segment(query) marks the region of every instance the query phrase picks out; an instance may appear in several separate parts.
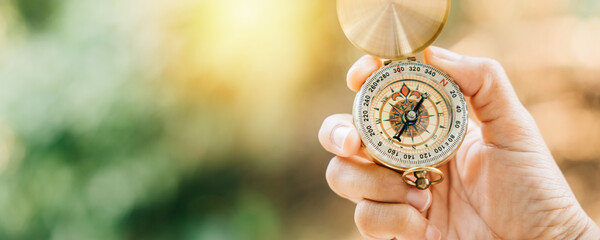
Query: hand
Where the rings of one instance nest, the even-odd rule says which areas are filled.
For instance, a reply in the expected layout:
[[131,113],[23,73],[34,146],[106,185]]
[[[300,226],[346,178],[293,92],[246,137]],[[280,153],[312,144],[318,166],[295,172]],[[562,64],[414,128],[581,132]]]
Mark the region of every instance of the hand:
[[[445,181],[422,192],[404,183],[399,173],[375,164],[372,159],[362,152],[360,138],[352,123],[352,117],[347,114],[332,115],[325,120],[319,132],[319,139],[324,148],[337,155],[329,164],[326,175],[329,186],[339,195],[356,203],[355,221],[359,231],[367,239],[493,239],[578,239],[599,238],[600,230],[582,209],[545,144],[533,118],[521,104],[500,64],[493,60],[464,56],[436,47],[431,47],[424,51],[425,61],[450,75],[460,87],[465,96],[470,98],[471,116],[477,119],[481,125],[471,121],[464,142],[453,159],[441,168],[447,177]],[[381,61],[368,55],[357,61],[348,73],[347,85],[356,92],[369,76],[383,65]]]

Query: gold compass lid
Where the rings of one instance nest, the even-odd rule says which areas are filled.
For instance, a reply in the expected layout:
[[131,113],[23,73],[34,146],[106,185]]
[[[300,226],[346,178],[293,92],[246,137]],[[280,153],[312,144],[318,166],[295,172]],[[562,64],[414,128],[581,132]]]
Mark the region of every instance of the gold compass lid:
[[371,55],[381,58],[395,60],[408,58],[422,51],[434,41],[441,32],[448,18],[450,7],[450,0],[337,0],[338,17],[343,30],[348,39],[359,49]]

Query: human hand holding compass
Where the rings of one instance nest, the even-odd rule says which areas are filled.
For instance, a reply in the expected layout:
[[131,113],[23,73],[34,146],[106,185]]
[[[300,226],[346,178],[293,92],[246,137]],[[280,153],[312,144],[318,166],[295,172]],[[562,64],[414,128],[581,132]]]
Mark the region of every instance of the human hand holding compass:
[[[367,56],[360,59],[348,73],[348,86],[357,93],[351,115],[335,115],[326,119],[318,136],[324,147],[339,156],[332,159],[327,169],[327,181],[334,192],[357,203],[355,221],[361,234],[368,239],[439,239],[443,236],[449,239],[580,239],[600,236],[600,230],[582,210],[548,150],[532,118],[519,101],[501,66],[493,60],[466,57],[438,48],[430,48],[424,52],[425,63],[418,62],[414,56],[432,43],[440,33],[448,18],[450,0],[392,0],[376,1],[354,0],[337,0],[338,17],[344,33],[357,48],[375,57]],[[469,121],[465,96],[469,97],[472,109],[481,126],[472,123],[467,127]]]
[[[319,139],[324,148],[337,155],[329,164],[326,175],[330,188],[339,195],[356,203],[355,221],[360,232],[366,239],[577,239],[596,239],[600,234],[598,227],[583,211],[547,148],[534,120],[520,102],[501,66],[494,60],[462,56],[439,48],[431,48],[423,53],[426,61],[452,76],[470,101],[474,115],[481,125],[471,122],[463,144],[458,150],[453,160],[440,169],[448,174],[448,179],[432,188],[422,191],[405,184],[400,178],[399,173],[376,164],[372,156],[363,152],[359,135],[350,115],[333,115],[325,120],[319,134]],[[356,92],[372,72],[382,66],[381,60],[365,55],[348,72],[348,86]]]

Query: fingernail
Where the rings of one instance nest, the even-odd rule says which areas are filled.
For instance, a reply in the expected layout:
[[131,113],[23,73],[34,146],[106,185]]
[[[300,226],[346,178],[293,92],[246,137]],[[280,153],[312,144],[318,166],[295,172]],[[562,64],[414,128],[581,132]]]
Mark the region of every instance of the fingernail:
[[446,60],[452,61],[456,61],[460,59],[461,57],[461,55],[443,48],[432,46],[431,45],[430,49],[434,56],[435,57]]
[[440,240],[441,238],[441,232],[434,226],[430,224],[429,224],[426,230],[426,234],[425,236],[426,240]]
[[425,211],[430,204],[431,202],[431,196],[430,191],[424,190],[418,190],[417,188],[413,187],[408,191],[407,196],[407,202],[421,212]]
[[351,127],[342,125],[338,125],[340,126],[336,126],[333,132],[332,136],[333,142],[336,148],[341,152],[343,152],[343,148],[346,138],[352,129]]

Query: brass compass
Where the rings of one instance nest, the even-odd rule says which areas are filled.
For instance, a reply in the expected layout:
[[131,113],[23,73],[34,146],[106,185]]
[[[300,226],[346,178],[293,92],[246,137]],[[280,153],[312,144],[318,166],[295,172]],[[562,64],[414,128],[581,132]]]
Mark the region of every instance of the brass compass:
[[466,102],[459,88],[450,77],[433,66],[416,61],[414,55],[423,50],[435,40],[443,28],[448,18],[450,4],[450,0],[338,0],[337,5],[339,20],[346,36],[359,49],[371,55],[388,60],[383,67],[372,74],[363,85],[356,96],[353,109],[354,123],[358,130],[365,149],[379,164],[404,173],[402,177],[405,182],[420,189],[424,189],[443,180],[444,174],[437,167],[447,162],[460,146],[465,136],[468,122]]

